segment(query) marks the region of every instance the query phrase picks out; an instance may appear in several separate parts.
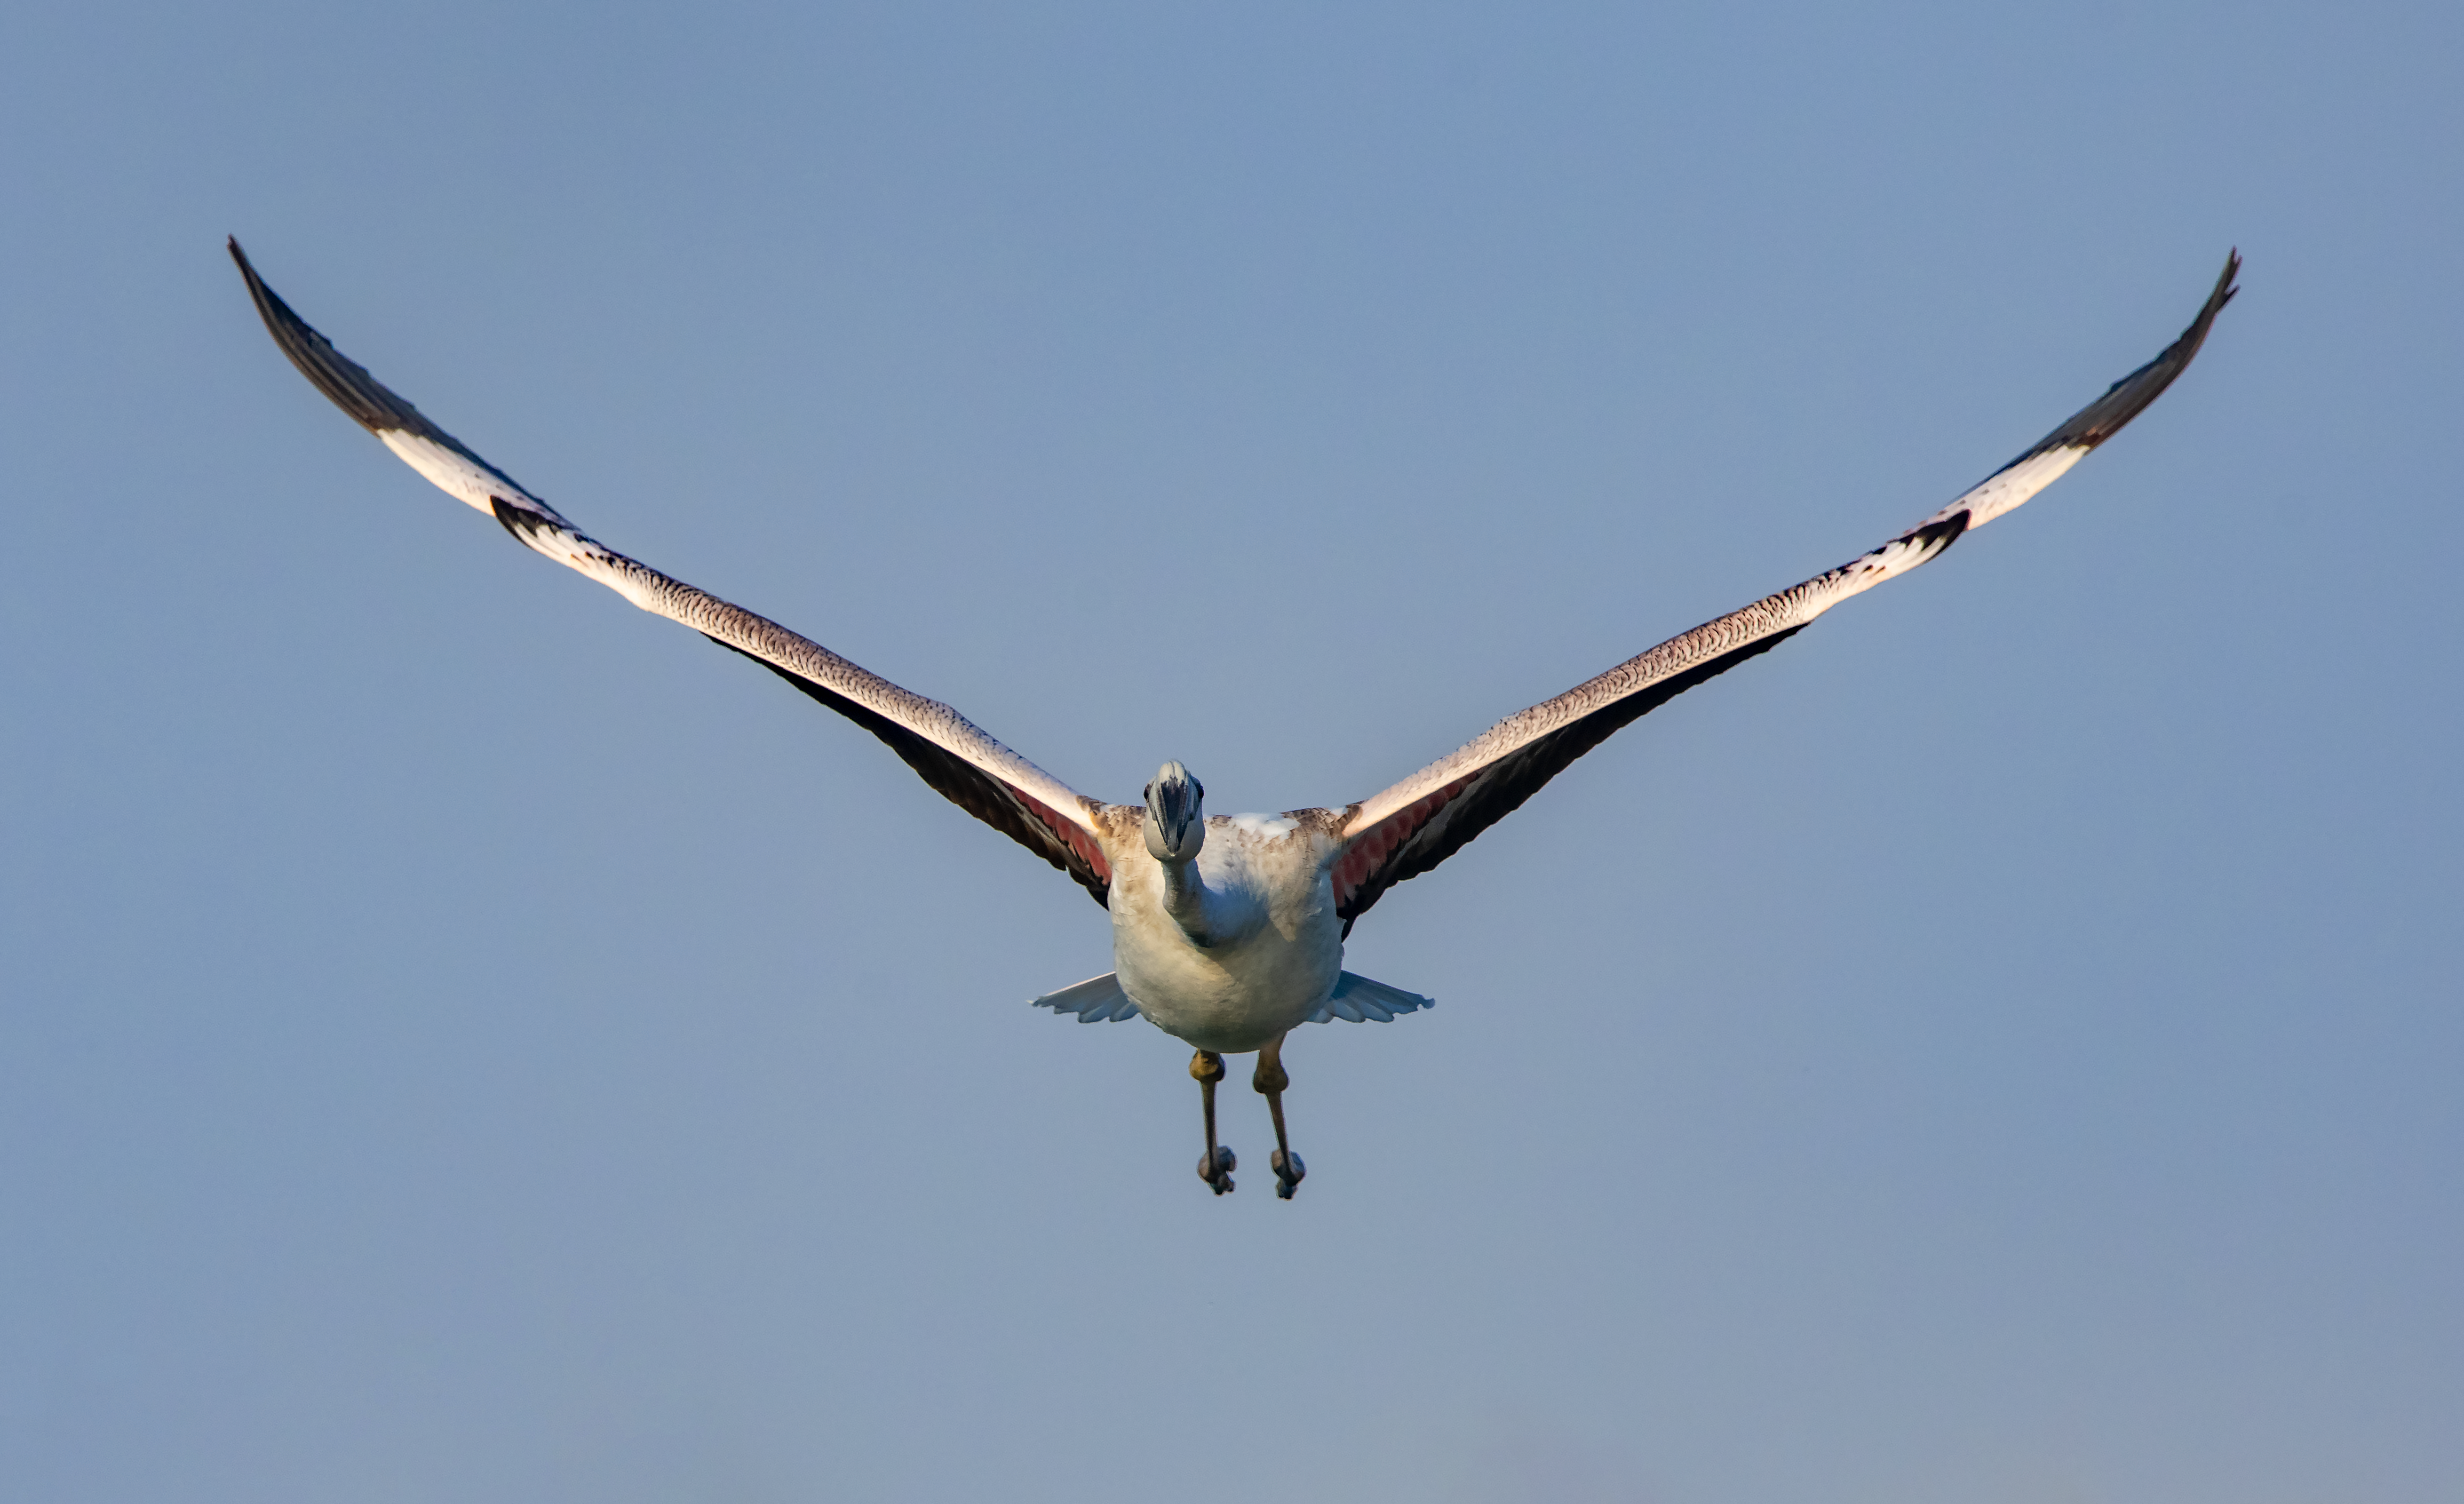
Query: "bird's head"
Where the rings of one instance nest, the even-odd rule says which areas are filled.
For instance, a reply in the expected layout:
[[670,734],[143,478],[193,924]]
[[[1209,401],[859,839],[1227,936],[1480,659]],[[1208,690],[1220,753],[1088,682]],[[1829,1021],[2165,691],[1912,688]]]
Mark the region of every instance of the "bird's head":
[[1177,761],[1166,763],[1145,789],[1147,812],[1142,826],[1148,851],[1158,860],[1178,866],[1196,858],[1204,843],[1203,785]]

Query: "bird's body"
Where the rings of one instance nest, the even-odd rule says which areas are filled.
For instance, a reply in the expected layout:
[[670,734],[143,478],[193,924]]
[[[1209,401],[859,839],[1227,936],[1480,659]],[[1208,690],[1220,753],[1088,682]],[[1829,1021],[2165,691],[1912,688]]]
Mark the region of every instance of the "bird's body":
[[498,521],[517,542],[756,661],[886,742],[935,789],[1067,874],[1111,912],[1116,971],[1034,1000],[1088,1023],[1141,1016],[1198,1050],[1190,1070],[1202,1086],[1208,1146],[1198,1171],[1219,1194],[1231,1189],[1232,1152],[1216,1144],[1213,1088],[1224,1075],[1222,1053],[1258,1052],[1254,1081],[1275,1119],[1278,1193],[1288,1198],[1306,1172],[1284,1140],[1282,1043],[1304,1021],[1387,1021],[1430,1000],[1342,970],[1343,944],[1353,923],[1392,887],[1437,866],[1625,724],[1687,690],[1778,645],[1833,607],[1936,558],[1963,536],[2024,503],[2141,412],[2188,366],[2233,291],[2239,259],[2233,255],[2195,320],[2172,344],[2019,455],[1914,527],[1844,564],[1674,637],[1551,699],[1507,718],[1460,749],[1362,802],[1266,815],[1204,816],[1202,786],[1177,762],[1164,764],[1137,806],[1083,797],[942,704],[884,680],[791,630],[607,548],[446,432],[333,347],[262,282],[233,241],[231,248],[270,333],[301,373],[424,477]]
[[1116,976],[1148,1021],[1199,1049],[1226,1054],[1252,1051],[1305,1022],[1326,1003],[1341,973],[1342,931],[1330,872],[1341,842],[1321,810],[1284,816],[1241,815],[1209,818],[1204,847],[1187,870],[1199,910],[1196,935],[1173,916],[1169,868],[1153,861],[1117,861],[1110,903]]

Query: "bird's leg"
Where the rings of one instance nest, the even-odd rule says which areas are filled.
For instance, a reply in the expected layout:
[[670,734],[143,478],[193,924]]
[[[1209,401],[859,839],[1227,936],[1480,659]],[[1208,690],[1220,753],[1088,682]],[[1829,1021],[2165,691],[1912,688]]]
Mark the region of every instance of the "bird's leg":
[[1190,1074],[1200,1084],[1206,1139],[1206,1151],[1198,1167],[1198,1173],[1220,1197],[1235,1188],[1230,1173],[1238,1163],[1231,1148],[1218,1146],[1215,1106],[1215,1086],[1226,1073],[1221,1056],[1214,1051],[1199,1050],[1194,1055],[1189,1067]]
[[1280,1199],[1290,1200],[1307,1171],[1301,1159],[1289,1150],[1281,1098],[1290,1082],[1280,1062],[1280,1050],[1284,1035],[1279,1035],[1261,1049],[1253,1079],[1254,1089],[1266,1096],[1278,1144],[1270,1157],[1270,1165],[1277,1177],[1277,1194]]

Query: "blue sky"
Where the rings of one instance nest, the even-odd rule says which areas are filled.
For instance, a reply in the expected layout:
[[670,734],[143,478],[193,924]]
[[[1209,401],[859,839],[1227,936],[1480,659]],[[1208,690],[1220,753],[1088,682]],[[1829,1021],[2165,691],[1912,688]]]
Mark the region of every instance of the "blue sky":
[[[2102,1500],[2445,1500],[2464,1490],[2464,1252],[2456,483],[2464,22],[2451,7],[1486,7],[94,6],[12,16],[0,54],[0,430],[10,459],[0,733],[0,1492],[35,1499]],[[1226,1096],[1243,1189],[1206,1195],[1185,1048],[1141,1024],[1081,1028],[1023,1004],[1109,965],[1104,918],[1070,883],[936,798],[880,746],[743,663],[526,553],[396,463],[280,361],[220,250],[226,232],[340,346],[600,538],[943,700],[1084,791],[1126,799],[1165,757],[1188,762],[1221,811],[1349,802],[1660,638],[1842,561],[1926,515],[2168,342],[2238,244],[2245,290],[2180,385],[2027,509],[1628,730],[1358,927],[1348,964],[1441,1001],[1434,1013],[1295,1036],[1289,1111],[1311,1178],[1290,1205],[1271,1198],[1261,1104]]]

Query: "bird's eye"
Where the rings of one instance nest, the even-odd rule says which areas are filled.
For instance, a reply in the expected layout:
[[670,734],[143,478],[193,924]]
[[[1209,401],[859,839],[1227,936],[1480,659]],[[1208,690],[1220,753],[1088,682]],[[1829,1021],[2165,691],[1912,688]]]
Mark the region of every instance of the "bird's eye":
[[1151,781],[1145,787],[1143,791],[1142,797],[1152,802],[1154,791],[1154,785]]

